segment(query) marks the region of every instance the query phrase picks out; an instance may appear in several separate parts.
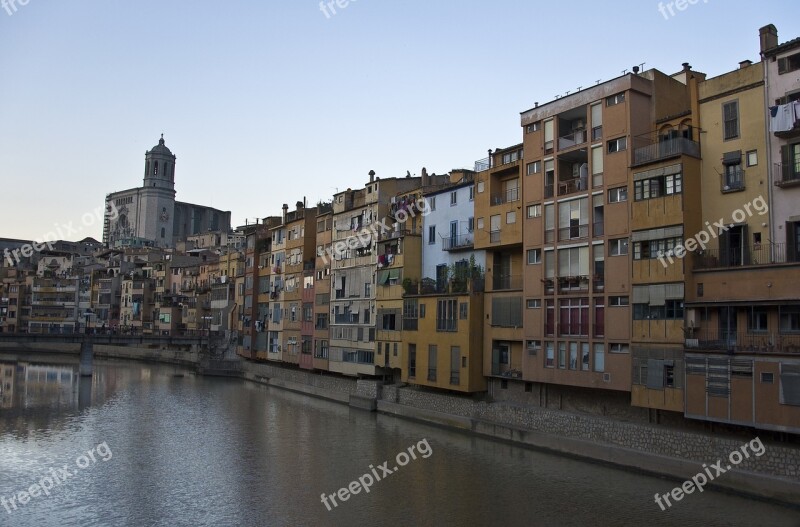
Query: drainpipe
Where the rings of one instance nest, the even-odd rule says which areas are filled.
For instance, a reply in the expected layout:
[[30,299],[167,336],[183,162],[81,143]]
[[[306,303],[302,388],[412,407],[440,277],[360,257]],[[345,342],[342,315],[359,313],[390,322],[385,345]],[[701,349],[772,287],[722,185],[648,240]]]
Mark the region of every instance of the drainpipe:
[[763,65],[764,87],[764,106],[765,124],[764,128],[765,136],[765,142],[767,154],[767,168],[768,199],[769,215],[768,213],[769,228],[769,238],[771,255],[772,261],[774,261],[776,250],[773,244],[776,239],[774,215],[773,188],[773,173],[774,169],[772,151],[772,143],[769,128],[769,87],[768,62],[765,58],[762,51],[761,60]]

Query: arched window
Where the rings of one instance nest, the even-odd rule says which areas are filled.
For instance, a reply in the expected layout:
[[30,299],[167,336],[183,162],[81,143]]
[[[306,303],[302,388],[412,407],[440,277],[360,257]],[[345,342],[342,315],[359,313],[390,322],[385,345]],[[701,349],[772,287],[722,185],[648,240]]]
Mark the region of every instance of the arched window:
[[154,165],[154,170],[153,174],[156,175],[158,175],[158,161],[156,161]]
[[150,173],[149,168],[150,164],[148,160],[146,163],[146,169],[145,173],[146,175]]
[[165,236],[165,228],[161,228],[161,238],[164,238]]

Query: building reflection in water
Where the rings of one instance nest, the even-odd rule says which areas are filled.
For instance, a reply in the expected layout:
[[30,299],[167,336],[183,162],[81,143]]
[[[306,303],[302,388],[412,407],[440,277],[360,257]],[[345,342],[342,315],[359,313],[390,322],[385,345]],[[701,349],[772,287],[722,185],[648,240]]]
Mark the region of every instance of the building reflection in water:
[[[34,364],[20,361],[15,363],[9,362],[0,362],[0,408],[5,409],[17,408],[26,409],[41,407],[74,407],[78,401],[78,387],[80,380],[77,368],[72,365],[54,365]],[[91,388],[91,382],[87,378],[86,384]]]

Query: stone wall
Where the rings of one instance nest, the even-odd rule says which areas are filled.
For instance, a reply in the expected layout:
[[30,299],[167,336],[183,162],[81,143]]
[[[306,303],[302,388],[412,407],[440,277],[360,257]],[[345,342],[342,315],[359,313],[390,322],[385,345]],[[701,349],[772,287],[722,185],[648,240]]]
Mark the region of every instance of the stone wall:
[[[722,459],[727,464],[730,453],[741,448],[743,444],[756,438],[756,434],[740,437],[727,435],[702,433],[637,422],[628,422],[611,418],[498,401],[492,403],[451,395],[433,393],[408,387],[384,386],[382,399],[388,402],[428,411],[465,417],[477,421],[500,424],[513,429],[528,430],[559,437],[634,450],[647,454],[694,461],[699,467],[704,463],[710,464]],[[800,450],[790,445],[762,441],[766,451],[759,458],[752,454],[738,465],[739,469],[796,480],[800,484]]]

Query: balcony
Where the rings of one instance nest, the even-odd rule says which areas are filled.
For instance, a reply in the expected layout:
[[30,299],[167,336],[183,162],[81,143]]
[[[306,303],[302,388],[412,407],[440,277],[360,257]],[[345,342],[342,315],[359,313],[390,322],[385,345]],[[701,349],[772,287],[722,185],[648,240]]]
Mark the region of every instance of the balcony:
[[559,229],[558,237],[559,241],[574,240],[588,238],[589,232],[589,227],[587,223],[583,225],[576,225]]
[[694,269],[696,270],[768,265],[789,263],[795,261],[786,251],[785,244],[781,243],[765,244],[756,244],[742,248],[707,249],[694,256]]
[[401,238],[405,236],[416,234],[410,230],[403,229],[394,231],[386,232],[383,231],[378,233],[378,241],[384,241]]
[[564,181],[559,181],[558,186],[558,195],[561,196],[578,192],[588,190],[588,176],[581,177],[574,178]]
[[726,172],[721,175],[721,191],[724,193],[728,193],[742,191],[745,189],[745,171],[737,166],[736,168]]
[[796,162],[791,164],[785,164],[775,163],[775,178],[774,185],[780,187],[791,187],[800,185],[800,159]]
[[493,277],[493,291],[512,290],[521,290],[523,287],[523,275],[495,274]]
[[514,188],[509,188],[503,192],[491,194],[491,205],[494,206],[519,201],[520,197],[520,192],[518,187],[512,187]]
[[474,245],[474,237],[473,233],[470,233],[442,239],[442,251],[455,251],[472,249]]
[[491,160],[489,156],[485,158],[481,159],[474,162],[474,171],[479,172],[487,170],[491,167]]
[[652,144],[635,148],[634,153],[633,166],[656,162],[665,159],[682,155],[686,155],[700,159],[700,143],[686,138],[679,137],[657,142]]
[[589,289],[589,276],[565,276],[565,277],[557,277],[559,294],[586,293]]
[[800,333],[752,332],[752,333],[729,330],[709,329],[700,328],[690,333],[685,340],[686,350],[724,351],[728,353],[785,353],[800,354]]
[[562,136],[558,138],[558,149],[562,150],[576,146],[587,142],[587,133],[585,129],[577,129],[566,135]]

